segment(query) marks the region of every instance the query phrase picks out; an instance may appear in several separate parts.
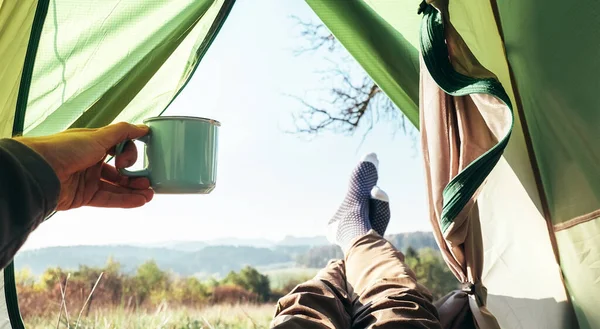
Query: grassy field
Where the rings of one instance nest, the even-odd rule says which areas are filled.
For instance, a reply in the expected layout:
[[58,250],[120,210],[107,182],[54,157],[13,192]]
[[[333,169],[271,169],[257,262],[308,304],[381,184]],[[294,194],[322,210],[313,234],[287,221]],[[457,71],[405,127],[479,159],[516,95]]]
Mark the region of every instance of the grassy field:
[[290,288],[285,286],[290,282],[302,282],[312,278],[316,275],[319,269],[311,268],[307,268],[294,267],[290,268],[286,268],[270,270],[263,271],[263,273],[269,277],[270,285],[272,290]]
[[24,318],[26,328],[31,329],[65,328],[94,329],[151,329],[155,328],[172,329],[267,329],[276,307],[271,304],[256,305],[250,304],[240,304],[238,305],[221,305],[211,306],[199,309],[171,309],[164,307],[152,312],[145,311],[139,312],[128,312],[121,309],[108,309],[92,311],[88,316],[83,316],[77,325],[78,313],[69,314],[69,325],[63,313],[59,324],[58,315],[41,318]]

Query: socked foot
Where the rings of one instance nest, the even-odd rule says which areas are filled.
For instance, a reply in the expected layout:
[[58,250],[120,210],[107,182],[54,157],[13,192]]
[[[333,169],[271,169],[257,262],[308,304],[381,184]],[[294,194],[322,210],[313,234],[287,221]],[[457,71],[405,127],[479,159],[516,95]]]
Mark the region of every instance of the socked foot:
[[378,233],[383,236],[389,222],[390,216],[389,206],[387,194],[376,186],[378,179],[378,161],[377,157],[373,152],[364,157],[354,169],[350,179],[348,191],[344,200],[336,213],[328,223],[329,229],[329,233],[328,237],[331,242],[340,246],[345,253],[355,239],[366,234],[370,229],[374,229]]

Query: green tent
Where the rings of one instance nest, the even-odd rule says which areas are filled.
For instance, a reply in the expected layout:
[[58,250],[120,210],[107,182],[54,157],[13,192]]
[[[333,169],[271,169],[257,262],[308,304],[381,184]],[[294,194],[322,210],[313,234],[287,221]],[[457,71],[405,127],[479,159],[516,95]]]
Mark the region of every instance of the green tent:
[[[0,135],[4,137],[20,134],[36,136],[55,133],[71,127],[100,127],[116,121],[140,122],[144,118],[161,114],[185,86],[222,26],[234,4],[234,0],[113,0],[91,1],[65,0],[0,0],[0,82]],[[18,307],[13,265],[9,265],[0,276],[0,328],[24,328]]]
[[[575,3],[532,0],[510,1],[442,0],[427,2],[382,0],[306,0],[310,6],[373,79],[420,130],[426,170],[432,227],[446,261],[464,287],[438,303],[441,314],[450,318],[456,309],[467,310],[480,328],[600,328],[600,313],[593,311],[600,299],[600,186],[600,157],[599,102],[594,100],[598,86],[600,44],[594,36],[600,34],[600,2]],[[0,109],[0,132],[4,137],[13,134],[45,135],[73,127],[98,127],[116,121],[140,122],[143,118],[160,114],[185,86],[232,8],[234,0],[110,0],[96,1],[50,0],[0,0]],[[0,328],[21,327],[12,265],[4,270],[0,312]]]
[[[440,0],[428,2],[372,0],[353,1],[306,0],[339,40],[414,124],[420,128],[428,177],[433,228],[449,266],[465,285],[471,310],[479,327],[526,328],[600,328],[600,313],[594,310],[600,301],[600,152],[597,146],[600,141],[600,103],[597,99],[600,43],[591,41],[600,38],[600,2],[589,2],[579,5],[570,2],[525,0],[515,1]],[[439,170],[453,174],[449,177],[435,176]],[[445,179],[448,185],[438,189],[435,185]]]

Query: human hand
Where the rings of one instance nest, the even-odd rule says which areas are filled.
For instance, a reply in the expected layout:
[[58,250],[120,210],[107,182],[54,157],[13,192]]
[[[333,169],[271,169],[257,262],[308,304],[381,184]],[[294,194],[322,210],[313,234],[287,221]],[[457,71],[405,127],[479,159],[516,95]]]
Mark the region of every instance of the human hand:
[[126,208],[132,208],[141,206],[150,201],[154,193],[147,178],[130,178],[120,175],[116,168],[124,168],[133,165],[137,159],[137,151],[134,143],[128,143],[123,152],[115,160],[115,167],[104,162],[105,158],[109,155],[114,155],[114,149],[117,144],[126,140],[138,138],[147,134],[150,129],[146,126],[138,126],[125,123],[118,123],[97,129],[72,129],[53,135],[41,137],[20,137],[14,139],[29,147],[42,156],[54,170],[61,184],[61,188],[57,210],[66,210],[84,206]]

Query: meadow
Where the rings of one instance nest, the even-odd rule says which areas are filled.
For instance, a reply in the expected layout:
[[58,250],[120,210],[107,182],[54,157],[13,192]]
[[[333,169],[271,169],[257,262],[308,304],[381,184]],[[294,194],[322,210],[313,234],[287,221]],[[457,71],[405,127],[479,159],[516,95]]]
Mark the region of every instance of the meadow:
[[68,319],[63,312],[60,321],[58,319],[59,313],[57,308],[56,314],[50,314],[43,316],[36,316],[23,318],[27,329],[68,328],[93,329],[145,329],[152,328],[175,329],[267,329],[271,320],[276,307],[272,304],[247,304],[215,305],[195,308],[185,307],[170,308],[167,304],[154,310],[140,310],[134,311],[121,308],[96,309],[86,316],[82,316],[77,324],[78,313],[75,309]]
[[[314,276],[319,269],[313,264],[320,265],[326,258],[320,248],[302,259],[307,264],[285,267],[281,265],[258,268],[246,266],[236,271],[231,271],[226,274],[209,277],[198,275],[184,275],[173,272],[171,268],[162,268],[153,260],[146,261],[132,270],[109,258],[104,266],[92,266],[80,265],[75,269],[64,269],[60,267],[48,267],[44,272],[35,274],[25,267],[16,272],[16,277],[19,305],[26,328],[32,329],[61,328],[111,328],[220,329],[247,328],[251,329],[268,328],[275,311],[277,300],[286,294],[298,284]],[[435,250],[425,248],[418,251],[408,247],[405,261],[413,270],[419,281],[430,289],[436,299],[457,288],[456,280]]]
[[317,269],[301,268],[278,269],[261,273],[251,267],[246,267],[237,272],[232,271],[222,279],[203,280],[193,277],[178,276],[161,269],[152,261],[146,262],[133,273],[123,273],[118,264],[109,260],[103,268],[81,266],[76,270],[69,271],[58,268],[49,268],[39,277],[32,276],[27,270],[18,271],[16,277],[21,314],[26,327],[32,329],[62,328],[101,329],[115,328],[124,329],[158,328],[173,329],[200,329],[267,328],[274,314],[277,300],[300,282],[314,275]]

